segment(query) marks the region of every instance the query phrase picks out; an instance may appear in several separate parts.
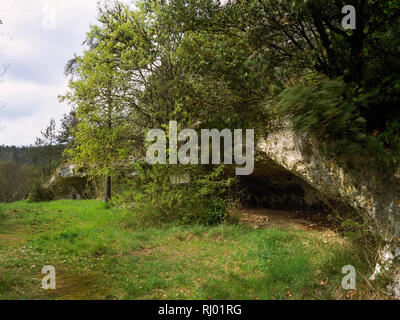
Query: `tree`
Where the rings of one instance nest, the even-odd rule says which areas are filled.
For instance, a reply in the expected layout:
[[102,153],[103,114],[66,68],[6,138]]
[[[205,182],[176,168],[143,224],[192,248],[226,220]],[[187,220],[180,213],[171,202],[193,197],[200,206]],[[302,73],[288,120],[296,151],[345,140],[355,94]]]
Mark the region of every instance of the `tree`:
[[59,159],[60,160],[63,149],[63,146],[59,144],[59,141],[57,136],[56,123],[54,119],[51,119],[49,124],[45,130],[46,131],[41,131],[41,137],[36,138],[35,146],[32,150],[33,154],[37,157],[44,159],[48,164],[43,168],[46,176],[49,176],[58,164]]
[[178,99],[186,85],[179,76],[183,74],[173,59],[177,44],[183,36],[179,33],[175,34],[157,24],[156,16],[161,10],[156,5],[150,11],[143,6],[134,11],[117,2],[111,6],[106,5],[100,9],[98,20],[99,24],[92,27],[85,42],[87,49],[83,56],[75,58],[68,63],[66,70],[72,77],[69,85],[70,91],[61,98],[76,107],[77,126],[74,132],[74,140],[67,153],[74,163],[89,167],[91,174],[105,176],[104,200],[107,201],[111,196],[111,178],[120,174],[119,164],[126,162],[133,155],[143,148],[143,136],[147,129],[157,127],[167,123],[179,103]]
[[45,130],[46,131],[41,131],[42,138],[37,137],[36,140],[35,145],[38,146],[48,145],[51,146],[55,145],[57,142],[57,136],[55,119],[50,119],[50,122],[48,126]]
[[[363,72],[365,62],[362,54],[366,39],[382,25],[381,19],[384,15],[384,2],[377,0],[362,0],[344,1],[330,0],[326,1],[314,0],[304,2],[293,0],[241,0],[233,1],[228,5],[221,7],[218,1],[208,0],[173,0],[171,5],[176,18],[185,23],[187,29],[199,28],[204,31],[229,34],[238,38],[248,37],[256,53],[269,51],[269,56],[274,59],[282,66],[288,64],[303,68],[309,67],[325,74],[333,79],[339,76],[346,76],[348,81],[358,81]],[[357,18],[356,30],[348,31],[344,30],[341,25],[343,16],[342,9],[345,5],[352,5],[356,8]]]
[[[269,111],[269,119],[274,120],[278,114],[295,119],[303,118],[305,125],[301,128],[306,131],[309,123],[320,117],[326,120],[318,123],[318,132],[323,139],[332,139],[343,142],[342,146],[358,144],[358,148],[369,148],[373,145],[388,148],[396,153],[399,120],[400,75],[399,71],[400,48],[397,44],[400,30],[399,17],[399,1],[364,0],[344,1],[331,0],[327,1],[313,0],[307,1],[285,0],[235,0],[222,7],[217,0],[172,0],[167,7],[170,17],[180,25],[187,39],[192,32],[196,37],[210,39],[209,43],[196,41],[191,50],[195,57],[193,65],[197,64],[197,79],[211,81],[218,85],[215,79],[226,79],[225,83],[229,88],[249,88],[261,95],[236,109],[238,115],[246,115],[261,102]],[[298,98],[319,89],[335,86],[342,78],[344,82],[341,89],[331,91],[341,96],[331,96],[330,106],[332,101],[343,101],[349,108],[336,106],[334,111],[314,108],[303,101],[295,101],[288,90],[298,85],[306,88]],[[344,30],[341,25],[343,17],[342,8],[346,5],[353,5],[356,9],[356,30]],[[237,45],[227,46],[219,52],[216,48],[222,47],[224,37],[234,39],[231,43],[242,43],[246,51],[237,51]],[[343,136],[320,134],[326,128],[336,128],[335,132],[344,132]],[[235,65],[238,71],[236,75],[229,71],[229,65],[245,57],[244,62]],[[279,102],[285,97],[290,98],[292,108],[287,108]],[[236,97],[244,95],[244,90],[238,89]],[[344,119],[345,127],[335,127]],[[349,123],[354,123],[354,131],[347,127]],[[373,148],[372,154],[383,153]],[[297,103],[305,107],[299,109]],[[204,60],[206,66],[201,69]]]
[[72,109],[68,114],[64,114],[63,118],[61,120],[61,127],[59,131],[57,136],[57,140],[60,144],[64,144],[68,146],[68,145],[72,143],[74,139],[74,133],[76,129],[78,122],[76,115],[76,110]]
[[[70,91],[60,99],[65,100],[76,107],[76,114],[77,122],[72,143],[67,153],[71,160],[78,165],[85,166],[92,175],[105,177],[105,183],[103,199],[105,202],[111,199],[111,177],[117,173],[116,165],[127,157],[125,147],[126,137],[128,132],[126,118],[130,112],[128,105],[124,104],[121,97],[124,97],[127,86],[126,79],[123,72],[119,72],[118,55],[107,40],[114,30],[114,23],[126,21],[127,11],[118,4],[113,13],[109,11],[100,11],[99,20],[101,26],[93,26],[85,42],[88,48],[82,57],[76,57],[69,66],[67,72],[75,77],[71,79],[69,85]],[[111,20],[113,14],[118,14],[118,19]]]
[[[376,131],[392,134],[378,135],[374,143],[385,147],[394,145],[398,119],[399,76],[397,70],[389,70],[385,58],[395,67],[399,62],[399,50],[390,46],[399,33],[398,13],[399,9],[397,3],[372,0],[345,1],[245,0],[232,1],[224,6],[213,0],[173,0],[166,2],[142,0],[133,8],[116,2],[100,6],[98,22],[87,35],[84,54],[71,60],[66,69],[71,76],[69,91],[63,98],[76,108],[77,124],[67,153],[75,163],[88,166],[92,174],[106,177],[104,199],[109,200],[111,177],[119,175],[119,164],[124,163],[135,151],[133,141],[142,146],[143,136],[149,128],[161,128],[171,120],[177,120],[182,126],[228,128],[260,128],[259,133],[263,134],[269,121],[273,122],[279,116],[292,118],[298,130],[311,130],[325,139],[351,146],[355,143],[364,148],[371,145],[368,133]],[[342,30],[342,6],[352,4],[357,8],[357,25],[355,30]],[[378,91],[374,86],[382,76],[384,80]],[[379,47],[383,44],[384,50],[379,53]]]

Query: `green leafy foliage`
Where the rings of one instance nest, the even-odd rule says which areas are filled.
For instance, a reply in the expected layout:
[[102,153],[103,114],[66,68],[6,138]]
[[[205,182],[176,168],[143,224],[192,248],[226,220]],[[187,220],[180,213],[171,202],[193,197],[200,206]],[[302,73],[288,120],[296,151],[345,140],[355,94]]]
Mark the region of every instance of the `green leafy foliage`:
[[[252,88],[246,95],[251,98],[251,92],[257,93],[270,108],[276,104],[276,95],[282,99],[275,110],[286,119],[294,122],[294,127],[301,131],[312,131],[320,140],[331,145],[335,152],[347,153],[349,157],[356,151],[367,151],[377,168],[392,169],[398,161],[398,133],[393,130],[399,120],[399,68],[400,54],[398,42],[400,29],[398,1],[369,1],[357,2],[312,0],[307,2],[290,0],[280,1],[271,0],[267,1],[235,1],[223,6],[212,0],[173,0],[168,13],[184,25],[183,29],[195,34],[199,38],[208,39],[207,43],[198,41],[200,49],[191,46],[187,52],[196,56],[195,64],[199,66],[196,73],[220,81],[236,91],[232,98],[243,106],[233,110],[244,119],[248,118],[260,103],[258,99],[240,100],[242,88]],[[348,4],[355,5],[358,19],[356,30],[344,30],[341,25],[342,18],[341,9]],[[268,118],[261,112],[259,117],[253,116],[251,124],[258,128],[275,119],[277,113],[270,113]],[[231,39],[234,44],[224,47],[224,39]],[[238,73],[228,72],[235,69]],[[221,104],[221,113],[225,105]],[[313,77],[311,84],[309,77]]]
[[127,215],[131,217],[133,223],[140,225],[159,225],[164,223],[191,224],[197,223],[210,225],[228,222],[227,206],[228,206],[229,193],[233,188],[236,180],[234,178],[224,177],[223,167],[219,167],[211,172],[201,171],[196,167],[182,167],[162,165],[147,166],[137,164],[136,169],[138,174],[133,180],[128,182],[126,190],[117,195],[113,205],[120,206],[126,209]]
[[400,150],[399,137],[399,125],[397,121],[388,124],[386,130],[380,134],[376,131],[373,135],[367,133],[367,120],[357,107],[355,89],[339,79],[333,80],[323,79],[321,80],[307,80],[303,83],[286,89],[279,96],[274,109],[270,110],[272,114],[277,115],[284,119],[289,119],[294,130],[308,134],[312,137],[317,137],[324,142],[327,150],[331,155],[344,155],[349,158],[355,159],[354,155],[364,151],[369,155],[363,158],[364,163],[382,172],[391,174],[397,168]]
[[50,201],[54,199],[54,195],[52,192],[49,188],[45,187],[38,181],[36,181],[33,185],[28,197],[28,201],[33,203],[38,202],[46,202]]
[[[74,138],[66,153],[75,164],[88,166],[91,175],[118,179],[124,166],[131,156],[143,155],[145,133],[151,128],[161,128],[170,120],[177,120],[182,127],[203,128],[255,128],[257,137],[268,133],[269,125],[275,123],[278,117],[292,123],[294,130],[311,134],[327,147],[330,157],[345,153],[348,158],[366,154],[370,165],[390,174],[399,162],[399,67],[399,6],[397,1],[384,2],[375,0],[350,3],[345,1],[237,0],[223,6],[216,0],[174,0],[166,2],[142,0],[134,7],[117,2],[100,5],[98,21],[88,32],[83,55],[75,57],[67,67],[71,78],[68,92],[61,98],[76,108],[77,124],[72,134]],[[355,30],[343,30],[341,8],[347,4],[355,4],[359,18]]]
[[344,143],[350,139],[356,141],[363,137],[362,129],[365,121],[357,112],[356,108],[349,99],[351,96],[351,89],[346,84],[339,80],[323,80],[312,83],[297,85],[284,90],[280,95],[276,108],[282,117],[289,117],[295,130],[299,131],[312,132],[316,136],[325,139]]

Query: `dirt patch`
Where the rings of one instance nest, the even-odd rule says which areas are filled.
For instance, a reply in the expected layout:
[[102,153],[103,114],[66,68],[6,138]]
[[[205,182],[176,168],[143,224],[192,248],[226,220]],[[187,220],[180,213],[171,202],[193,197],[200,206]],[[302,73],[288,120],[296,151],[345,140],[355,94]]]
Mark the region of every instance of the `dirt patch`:
[[320,216],[316,215],[308,217],[303,212],[289,211],[283,211],[264,209],[242,209],[237,212],[241,224],[249,225],[255,228],[279,228],[299,230],[311,230],[326,231],[330,229],[328,222],[324,221]]

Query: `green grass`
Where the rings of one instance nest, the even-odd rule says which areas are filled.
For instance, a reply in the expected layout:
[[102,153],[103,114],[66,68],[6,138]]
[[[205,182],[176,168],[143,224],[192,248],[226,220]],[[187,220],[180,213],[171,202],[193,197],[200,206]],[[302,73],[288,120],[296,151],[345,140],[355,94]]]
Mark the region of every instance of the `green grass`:
[[[369,294],[366,283],[359,276],[357,292],[350,295],[341,289],[341,268],[346,265],[353,265],[361,276],[371,271],[363,251],[336,234],[317,231],[298,231],[278,229],[255,229],[244,226],[168,226],[156,229],[149,228],[141,230],[130,227],[129,218],[114,209],[107,209],[103,203],[95,201],[62,201],[34,204],[24,202],[1,205],[0,210],[0,299],[314,299],[359,298]],[[56,267],[57,290],[41,290],[42,268],[45,264]]]

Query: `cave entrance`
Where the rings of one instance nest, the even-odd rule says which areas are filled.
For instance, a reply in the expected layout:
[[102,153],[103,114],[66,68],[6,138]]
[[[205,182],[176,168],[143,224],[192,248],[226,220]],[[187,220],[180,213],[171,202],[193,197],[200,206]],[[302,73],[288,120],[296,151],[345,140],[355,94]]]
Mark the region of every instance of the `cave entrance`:
[[262,166],[256,167],[252,175],[239,177],[240,180],[239,184],[243,192],[242,202],[243,206],[242,215],[248,220],[254,220],[252,215],[255,215],[258,220],[263,221],[267,219],[272,219],[282,222],[289,222],[294,219],[309,219],[315,221],[327,220],[325,219],[332,210],[329,205],[330,202],[317,190],[300,178],[272,162],[270,162]]

